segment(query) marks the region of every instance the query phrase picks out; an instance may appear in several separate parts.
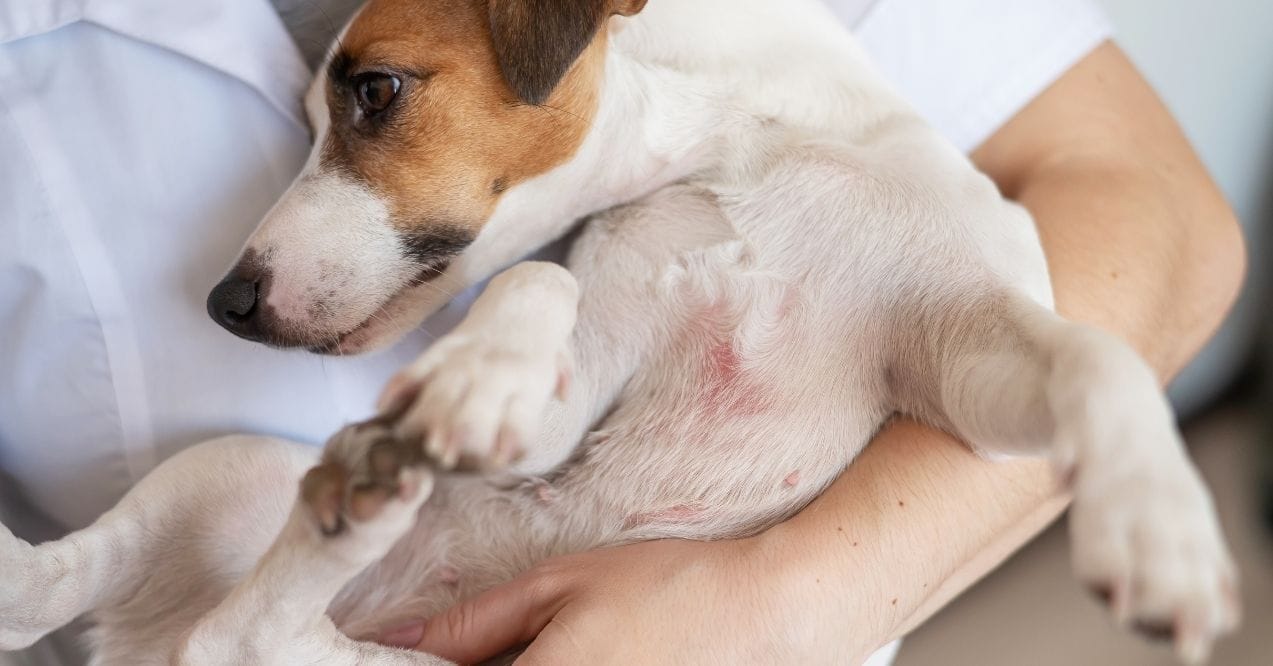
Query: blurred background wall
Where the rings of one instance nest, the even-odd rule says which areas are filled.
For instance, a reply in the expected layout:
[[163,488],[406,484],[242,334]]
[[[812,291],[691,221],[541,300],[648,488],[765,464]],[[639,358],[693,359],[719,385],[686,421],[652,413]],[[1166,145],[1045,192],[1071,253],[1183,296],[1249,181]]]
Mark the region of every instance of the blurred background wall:
[[1270,228],[1273,224],[1273,0],[1100,0],[1115,25],[1119,43],[1162,95],[1243,221],[1249,243],[1250,277],[1241,302],[1220,335],[1172,387],[1172,396],[1182,413],[1192,414],[1215,398],[1249,363],[1259,328],[1269,309],[1269,285],[1273,272],[1269,270]]

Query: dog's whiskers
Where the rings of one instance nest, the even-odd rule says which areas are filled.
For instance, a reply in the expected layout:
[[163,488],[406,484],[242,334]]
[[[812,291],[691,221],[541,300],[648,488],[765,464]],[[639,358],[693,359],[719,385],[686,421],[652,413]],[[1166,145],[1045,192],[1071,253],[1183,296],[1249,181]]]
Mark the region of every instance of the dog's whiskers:
[[457,294],[453,294],[439,287],[428,282],[422,282],[420,286],[425,286],[444,296],[449,300],[455,299],[456,295]]

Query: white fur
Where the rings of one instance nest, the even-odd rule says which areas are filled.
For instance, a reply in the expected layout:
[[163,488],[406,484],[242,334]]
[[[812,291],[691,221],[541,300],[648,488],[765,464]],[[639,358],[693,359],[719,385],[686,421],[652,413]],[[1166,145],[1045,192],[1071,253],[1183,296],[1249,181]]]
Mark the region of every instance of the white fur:
[[[613,35],[597,122],[572,161],[507,193],[478,241],[447,271],[448,286],[474,283],[568,230],[573,220],[593,212],[564,270],[544,264],[521,264],[491,284],[462,326],[406,371],[390,397],[418,395],[396,426],[445,460],[463,452],[478,460],[527,449],[512,471],[483,477],[441,474],[416,520],[407,520],[429,487],[426,471],[402,471],[409,491],[335,537],[323,537],[303,501],[288,514],[286,491],[311,460],[289,443],[224,441],[202,445],[167,462],[97,524],[60,542],[32,548],[0,533],[0,566],[19,573],[0,582],[0,646],[19,648],[84,611],[95,611],[102,663],[219,663],[320,661],[324,663],[440,663],[439,659],[353,641],[431,613],[558,553],[657,537],[722,538],[755,533],[795,513],[837,476],[891,412],[907,412],[962,436],[984,454],[1048,456],[1075,479],[1074,560],[1080,579],[1112,588],[1121,618],[1176,621],[1180,654],[1194,660],[1237,621],[1231,564],[1205,491],[1189,464],[1166,403],[1146,365],[1120,340],[1053,315],[1045,263],[1031,219],[882,85],[848,35],[813,0],[658,0]],[[366,465],[370,443],[351,429],[335,436],[325,455],[352,470]],[[403,319],[422,316],[438,299],[417,289],[404,300]],[[317,188],[288,205],[341,207]],[[350,196],[341,214],[373,218],[363,198]],[[576,372],[565,400],[553,401],[572,359]],[[279,248],[296,241],[280,228],[264,230]],[[332,253],[359,253],[344,236]],[[373,288],[388,289],[398,282],[386,272]]]
[[343,333],[358,327],[390,299],[409,285],[421,268],[404,254],[399,236],[391,229],[386,203],[368,187],[347,176],[319,168],[301,175],[253,235],[252,248],[263,256],[271,269],[271,285],[264,295],[265,302],[281,320],[293,327],[307,329],[318,323],[325,329]]

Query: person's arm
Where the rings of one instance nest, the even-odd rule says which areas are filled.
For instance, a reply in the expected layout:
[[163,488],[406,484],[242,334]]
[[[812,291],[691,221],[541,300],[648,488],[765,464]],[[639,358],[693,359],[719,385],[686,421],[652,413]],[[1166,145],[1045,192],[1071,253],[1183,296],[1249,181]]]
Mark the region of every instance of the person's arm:
[[[1236,297],[1244,274],[1245,255],[1236,218],[1157,96],[1115,45],[1107,43],[1090,54],[972,154],[975,164],[995,180],[1005,195],[1024,204],[1036,219],[1048,260],[1059,312],[1070,319],[1091,323],[1128,339],[1165,382],[1179,372],[1217,328]],[[800,552],[845,521],[871,521],[864,536],[881,542],[868,565],[882,569],[874,602],[885,610],[883,623],[894,636],[910,630],[994,567],[1053,520],[1066,505],[1048,464],[1041,462],[992,463],[979,460],[953,438],[915,425],[900,423],[886,429],[818,502],[765,537],[793,543]],[[824,541],[827,555],[810,554],[812,569],[823,556],[829,566],[863,567],[861,555],[833,565],[838,543]]]
[[[697,655],[769,661],[806,657],[817,661],[863,659],[875,648],[912,629],[1050,523],[1067,504],[1046,462],[994,463],[980,460],[954,438],[902,419],[888,426],[825,493],[795,517],[752,539],[719,543],[652,542],[552,559],[508,584],[463,603],[426,623],[421,649],[470,662],[535,639],[520,663],[688,663]],[[1035,215],[1048,258],[1059,312],[1124,336],[1147,358],[1164,380],[1175,374],[1212,334],[1237,295],[1244,269],[1244,253],[1236,219],[1161,103],[1116,46],[1104,45],[1084,59],[975,152],[974,162]]]

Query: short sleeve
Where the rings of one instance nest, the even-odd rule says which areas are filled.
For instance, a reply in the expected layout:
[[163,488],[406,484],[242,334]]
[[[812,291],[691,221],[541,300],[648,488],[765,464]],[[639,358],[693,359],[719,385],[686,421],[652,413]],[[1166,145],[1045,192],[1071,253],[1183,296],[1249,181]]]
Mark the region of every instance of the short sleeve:
[[972,151],[1085,55],[1111,36],[1111,24],[1092,0],[880,0],[854,16],[854,32],[888,80],[932,124],[963,151]]

